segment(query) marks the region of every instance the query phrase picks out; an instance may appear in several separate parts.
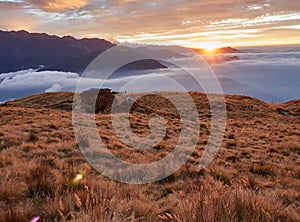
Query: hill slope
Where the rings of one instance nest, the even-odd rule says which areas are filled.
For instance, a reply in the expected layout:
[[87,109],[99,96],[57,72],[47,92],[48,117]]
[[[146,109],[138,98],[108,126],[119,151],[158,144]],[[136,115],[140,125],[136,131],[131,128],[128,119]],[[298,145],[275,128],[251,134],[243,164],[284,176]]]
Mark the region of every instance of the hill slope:
[[[247,96],[233,95],[225,95],[226,102],[228,114],[240,114],[244,112],[254,116],[279,114],[285,116],[300,116],[300,99],[287,102],[279,104],[274,104],[268,103],[258,99]],[[20,99],[6,103],[7,106],[12,106],[28,108],[42,108],[63,110],[68,111],[72,111],[72,105],[73,101],[74,93],[68,92],[58,92],[56,93],[48,93],[38,94],[30,96]],[[206,93],[190,92],[191,96],[195,99],[197,105],[201,107],[201,109],[209,110],[209,105],[206,99]],[[164,106],[161,103],[160,106]],[[258,111],[256,112],[250,112],[252,111]]]
[[[98,173],[87,163],[79,149],[73,132],[71,106],[73,93],[49,93],[33,96],[0,105],[0,176],[6,179],[0,180],[0,221],[29,221],[33,216],[40,215],[44,221],[62,221],[66,220],[87,221],[212,221],[300,221],[300,159],[300,135],[299,100],[277,105],[263,102],[257,99],[241,96],[226,96],[227,112],[227,125],[222,145],[214,160],[207,168],[200,170],[197,166],[207,143],[211,131],[210,110],[205,94],[199,93],[190,93],[199,111],[200,127],[197,145],[189,160],[176,172],[164,180],[142,186],[124,184],[112,181]],[[137,163],[147,163],[161,159],[173,150],[181,130],[179,116],[171,103],[160,97],[150,96],[138,101],[139,106],[150,113],[135,109],[130,113],[130,121],[133,132],[142,137],[149,134],[149,118],[154,114],[159,114],[167,120],[167,135],[159,144],[148,150],[134,149],[121,142],[114,133],[109,114],[96,114],[95,119],[102,141],[113,154],[128,162]],[[74,179],[80,171],[85,177],[74,184]],[[92,151],[100,157],[106,154],[100,149]],[[279,109],[289,111],[289,116]],[[118,113],[121,118],[126,114]]]

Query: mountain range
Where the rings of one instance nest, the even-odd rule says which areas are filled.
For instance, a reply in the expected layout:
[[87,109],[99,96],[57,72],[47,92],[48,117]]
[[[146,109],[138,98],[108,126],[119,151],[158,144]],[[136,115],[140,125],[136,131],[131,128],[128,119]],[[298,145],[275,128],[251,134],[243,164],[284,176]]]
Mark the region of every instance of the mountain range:
[[[98,56],[105,51],[111,48],[115,45],[103,39],[99,39],[95,38],[91,39],[86,38],[78,40],[73,37],[69,36],[60,37],[43,33],[30,33],[26,31],[0,31],[0,73],[17,72],[15,71],[30,69],[36,69],[40,71],[54,71],[73,72],[81,74],[90,63]],[[123,67],[121,71],[141,70],[166,68],[165,66],[154,60],[152,61],[142,60],[133,64],[129,64]],[[137,52],[144,52],[146,49],[140,48]],[[168,57],[170,52],[163,51]]]
[[[72,72],[82,74],[88,65],[98,56],[105,51],[116,45],[104,39],[93,38],[89,39],[85,38],[79,40],[71,36],[60,37],[43,33],[30,33],[26,31],[0,31],[0,74],[5,73],[14,72],[22,70],[33,69],[40,71],[55,71]],[[161,59],[178,58],[184,58],[186,50],[180,47],[170,46],[146,46],[142,45],[134,48],[135,52],[141,55],[147,55],[147,57],[156,57],[158,54]],[[153,59],[139,61],[126,65],[119,70],[119,72],[135,71],[166,68],[165,65]],[[228,47],[216,49],[216,53],[238,53],[241,51]],[[191,49],[201,55],[205,54],[205,49]],[[228,61],[227,56],[224,60],[223,56],[220,63]],[[206,61],[211,64],[210,57]],[[235,55],[234,60],[238,59]],[[214,63],[217,60],[213,59]]]

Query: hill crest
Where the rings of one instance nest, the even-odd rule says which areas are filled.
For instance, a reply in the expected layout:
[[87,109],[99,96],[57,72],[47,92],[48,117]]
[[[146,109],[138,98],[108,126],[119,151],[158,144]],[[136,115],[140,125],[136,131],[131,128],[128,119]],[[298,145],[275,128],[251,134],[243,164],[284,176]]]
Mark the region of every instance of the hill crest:
[[[287,102],[279,104],[274,104],[265,102],[261,100],[247,96],[235,95],[225,95],[225,100],[227,108],[228,113],[232,114],[240,112],[247,113],[254,115],[266,115],[279,114],[285,116],[300,116],[300,99]],[[46,93],[29,96],[24,98],[2,104],[2,106],[11,106],[29,108],[34,108],[36,109],[41,108],[71,111],[74,95],[74,93],[70,92],[58,92],[56,93]],[[198,107],[201,107],[201,109],[209,110],[210,109],[208,101],[205,93],[197,92],[189,92]]]

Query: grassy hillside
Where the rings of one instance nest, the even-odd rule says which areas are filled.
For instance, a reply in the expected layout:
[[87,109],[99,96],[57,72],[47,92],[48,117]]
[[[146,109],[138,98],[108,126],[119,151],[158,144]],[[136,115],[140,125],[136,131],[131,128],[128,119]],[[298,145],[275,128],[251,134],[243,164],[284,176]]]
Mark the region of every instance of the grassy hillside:
[[[199,93],[191,93],[199,111],[200,121],[200,134],[195,151],[186,164],[178,171],[164,180],[146,185],[128,185],[109,180],[91,168],[79,150],[73,131],[71,110],[73,97],[73,93],[48,93],[33,96],[5,104],[0,106],[0,177],[0,221],[28,221],[35,216],[41,216],[41,221],[247,221],[300,221],[300,119],[299,100],[281,104],[270,104],[253,98],[240,96],[226,96],[227,112],[227,124],[225,136],[221,147],[214,161],[206,168],[200,171],[197,167],[210,133],[210,112],[206,95]],[[178,114],[172,105],[163,99],[148,97],[136,104],[148,112],[140,112],[135,108],[130,114],[132,130],[142,137],[149,133],[148,127],[149,115],[158,114],[164,117],[168,124],[167,136],[161,143],[149,150],[136,150],[126,146],[118,139],[113,131],[109,114],[96,114],[96,121],[101,137],[112,153],[127,161],[135,163],[146,163],[163,158],[175,147],[180,130]],[[83,179],[79,180],[74,179],[78,174],[83,175]],[[163,103],[165,109],[154,109]]]

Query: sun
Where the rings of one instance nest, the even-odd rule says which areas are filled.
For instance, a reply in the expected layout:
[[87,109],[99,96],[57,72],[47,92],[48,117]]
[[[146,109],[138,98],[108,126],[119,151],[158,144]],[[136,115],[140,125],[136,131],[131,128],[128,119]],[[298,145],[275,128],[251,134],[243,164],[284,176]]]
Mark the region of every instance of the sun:
[[220,45],[214,42],[208,42],[203,44],[205,49],[209,51],[213,51],[215,49]]
[[200,43],[202,44],[204,49],[205,49],[208,54],[213,54],[216,49],[222,46],[221,45],[219,42],[202,42],[204,43]]
[[200,49],[204,49],[206,54],[213,54],[217,48],[223,47],[221,46],[223,45],[219,42],[200,42],[202,43],[197,43],[196,46],[196,48]]

